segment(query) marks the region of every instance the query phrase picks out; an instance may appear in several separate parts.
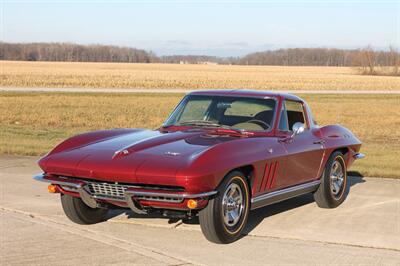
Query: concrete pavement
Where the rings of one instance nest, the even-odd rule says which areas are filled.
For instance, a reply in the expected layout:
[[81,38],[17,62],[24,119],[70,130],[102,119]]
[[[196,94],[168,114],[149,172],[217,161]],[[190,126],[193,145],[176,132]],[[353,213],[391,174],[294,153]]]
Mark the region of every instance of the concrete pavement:
[[183,265],[187,264],[220,265],[299,264],[379,264],[400,265],[400,180],[352,177],[350,193],[347,199],[339,208],[328,210],[318,208],[310,195],[304,196],[257,210],[252,213],[243,238],[231,245],[217,245],[207,242],[202,235],[197,221],[184,222],[174,221],[159,217],[149,218],[136,215],[129,211],[112,211],[107,222],[89,226],[81,226],[71,223],[64,215],[57,195],[47,193],[46,185],[32,180],[31,176],[39,171],[36,162],[37,158],[30,157],[0,156],[0,184],[1,188],[0,201],[0,264],[51,264],[75,264],[81,262],[89,265],[110,263],[119,264]]

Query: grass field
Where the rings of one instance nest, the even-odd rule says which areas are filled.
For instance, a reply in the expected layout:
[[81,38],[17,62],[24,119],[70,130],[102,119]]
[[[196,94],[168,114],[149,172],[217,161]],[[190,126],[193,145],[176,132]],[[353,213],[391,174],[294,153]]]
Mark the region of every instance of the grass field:
[[277,89],[282,90],[400,90],[400,77],[374,76],[359,75],[355,69],[344,67],[291,67],[269,66],[239,66],[217,65],[188,65],[166,64],[139,64],[117,63],[79,63],[57,62],[34,62],[0,61],[0,86],[31,87],[76,87],[99,88],[173,88],[196,89],[225,88],[241,88],[273,90]]
[[[183,95],[175,94],[114,94],[66,93],[4,93],[0,94],[0,153],[27,155],[40,155],[45,153],[61,141],[66,138],[79,133],[98,129],[128,127],[155,128],[161,124]],[[319,124],[339,123],[351,129],[363,142],[362,151],[367,155],[366,159],[358,161],[351,170],[357,171],[366,176],[400,177],[400,164],[398,160],[400,156],[400,95],[335,95],[325,94],[323,95],[299,95],[308,101]]]

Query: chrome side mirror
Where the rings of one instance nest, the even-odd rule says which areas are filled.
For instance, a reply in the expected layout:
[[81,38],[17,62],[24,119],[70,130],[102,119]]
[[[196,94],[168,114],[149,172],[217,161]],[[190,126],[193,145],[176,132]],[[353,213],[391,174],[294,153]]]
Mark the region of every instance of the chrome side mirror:
[[300,122],[296,122],[296,124],[295,122],[292,128],[293,134],[294,135],[298,135],[304,132],[305,128],[304,129],[304,124]]

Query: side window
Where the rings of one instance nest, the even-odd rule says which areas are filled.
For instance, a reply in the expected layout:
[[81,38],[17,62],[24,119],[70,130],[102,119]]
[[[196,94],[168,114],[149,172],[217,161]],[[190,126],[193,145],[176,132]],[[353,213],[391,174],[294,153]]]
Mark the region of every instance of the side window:
[[285,103],[286,110],[287,114],[288,126],[290,130],[291,130],[293,126],[296,122],[300,122],[304,124],[305,124],[305,116],[303,107],[302,103],[298,102],[290,101],[286,100]]
[[281,113],[280,118],[278,129],[281,131],[289,131],[288,123],[288,119],[285,104],[285,102],[283,102],[282,109]]

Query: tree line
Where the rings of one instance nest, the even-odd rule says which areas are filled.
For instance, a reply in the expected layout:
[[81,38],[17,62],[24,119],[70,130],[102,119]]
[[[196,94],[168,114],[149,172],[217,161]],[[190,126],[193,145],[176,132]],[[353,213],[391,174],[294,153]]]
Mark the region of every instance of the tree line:
[[107,45],[83,45],[68,43],[10,43],[0,42],[0,60],[12,60],[35,61],[55,61],[78,62],[116,62],[139,63],[150,63],[156,61],[158,61],[156,56],[152,53],[144,50],[132,48]]
[[155,62],[164,63],[173,63],[208,64],[212,63],[221,64],[246,65],[265,65],[288,66],[344,66],[359,67],[362,73],[367,74],[381,74],[383,67],[390,67],[390,74],[399,75],[400,55],[399,51],[392,46],[387,50],[377,51],[368,46],[362,49],[341,49],[319,48],[293,48],[273,50],[253,53],[240,57],[223,57],[199,55],[186,55],[156,56],[154,53],[139,49],[133,48],[108,45],[83,45],[68,43],[10,43],[0,42],[0,60],[50,61],[87,62],[117,62],[140,63],[151,63]]

